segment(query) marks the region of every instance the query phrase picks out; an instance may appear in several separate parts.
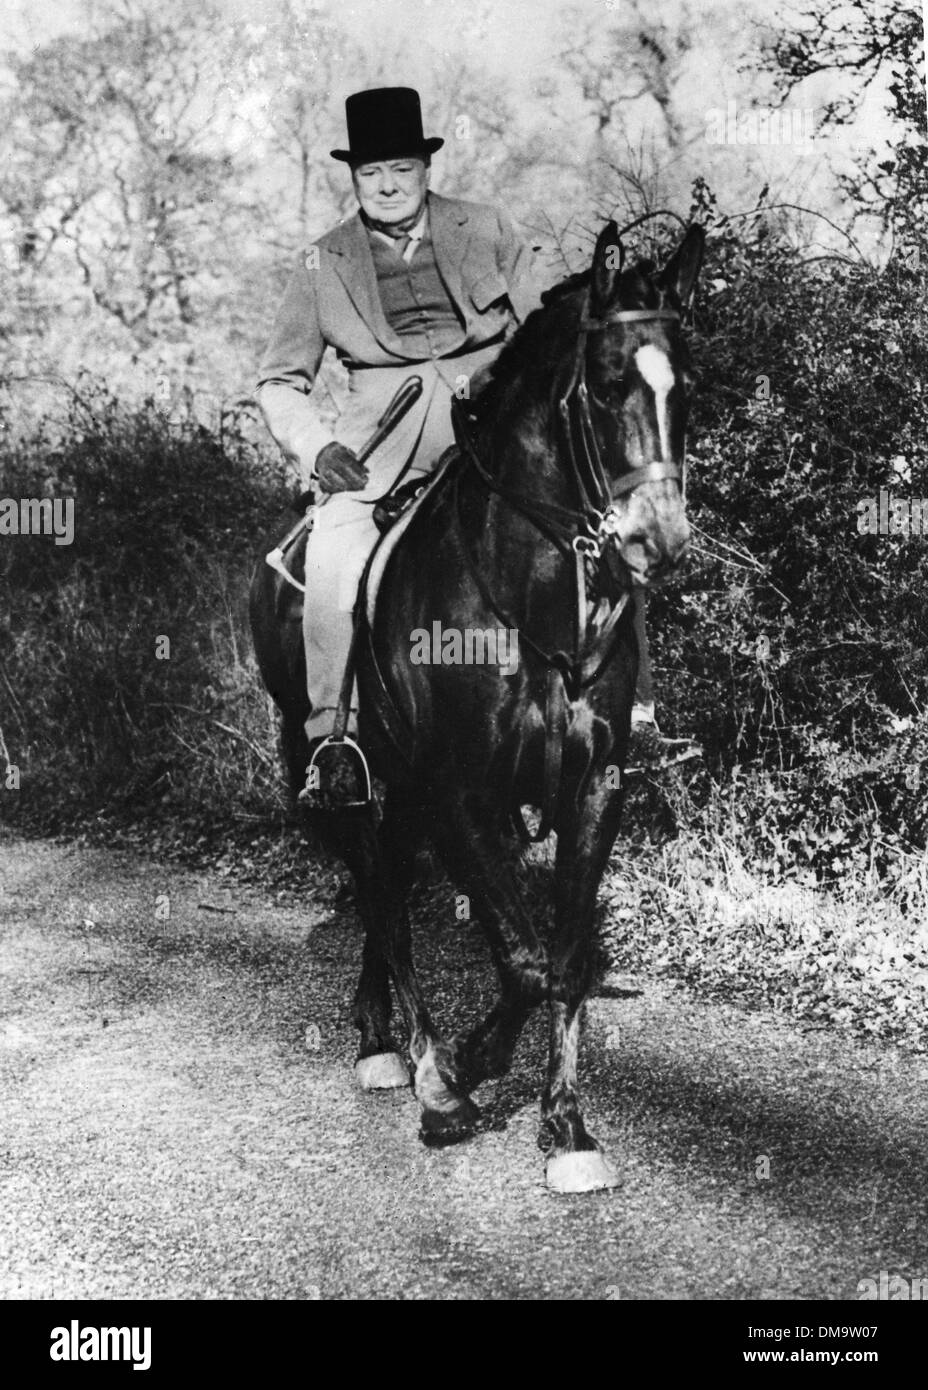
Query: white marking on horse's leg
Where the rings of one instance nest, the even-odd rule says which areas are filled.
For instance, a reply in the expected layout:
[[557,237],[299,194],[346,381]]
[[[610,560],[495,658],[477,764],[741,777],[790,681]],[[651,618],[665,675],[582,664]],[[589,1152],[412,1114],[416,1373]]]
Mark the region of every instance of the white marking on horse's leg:
[[414,1087],[417,1098],[424,1108],[442,1113],[449,1113],[459,1109],[462,1103],[462,1098],[456,1095],[449,1089],[441,1076],[436,1062],[433,1045],[430,1041],[425,1052],[419,1061],[416,1069]]
[[635,363],[644,381],[653,391],[655,398],[656,415],[661,446],[661,461],[670,461],[669,424],[667,406],[667,398],[674,384],[674,373],[666,353],[652,344],[646,344],[635,352]]
[[574,1014],[569,1023],[563,1024],[562,1063],[561,1084],[575,1091],[577,1084],[578,1056],[579,1051],[582,1005]]
[[409,1069],[397,1052],[387,1052],[360,1059],[356,1062],[356,1078],[361,1089],[367,1091],[408,1087],[410,1083]]
[[598,1151],[582,1151],[553,1156],[546,1164],[546,1183],[552,1191],[560,1193],[579,1193],[614,1188],[620,1185],[620,1177],[614,1166]]

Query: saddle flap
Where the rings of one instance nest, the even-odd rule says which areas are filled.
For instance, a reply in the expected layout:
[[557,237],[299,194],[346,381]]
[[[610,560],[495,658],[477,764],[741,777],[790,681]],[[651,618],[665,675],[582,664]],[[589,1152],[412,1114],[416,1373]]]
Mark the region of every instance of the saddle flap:
[[367,572],[365,591],[358,599],[363,602],[368,624],[373,627],[379,587],[388,561],[426,500],[441,484],[447,474],[451,456],[456,452],[453,447],[446,450],[433,474],[425,479],[414,479],[396,492],[398,496],[414,485],[419,489],[382,534],[373,553]]

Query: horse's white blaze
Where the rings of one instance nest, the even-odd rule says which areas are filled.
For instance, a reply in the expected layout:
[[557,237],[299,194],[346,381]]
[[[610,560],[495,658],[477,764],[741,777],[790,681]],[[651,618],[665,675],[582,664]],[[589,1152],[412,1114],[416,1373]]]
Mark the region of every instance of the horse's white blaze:
[[652,344],[646,344],[635,352],[635,363],[642,378],[654,393],[657,421],[661,447],[661,461],[670,461],[670,443],[667,398],[674,384],[674,373],[666,353]]

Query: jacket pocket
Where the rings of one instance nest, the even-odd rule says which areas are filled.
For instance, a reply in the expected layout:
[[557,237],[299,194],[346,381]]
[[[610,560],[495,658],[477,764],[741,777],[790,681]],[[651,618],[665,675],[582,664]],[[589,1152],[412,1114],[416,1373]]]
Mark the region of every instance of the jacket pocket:
[[482,313],[491,305],[504,298],[508,295],[508,287],[504,278],[498,270],[493,270],[476,281],[469,290],[471,300],[477,310]]

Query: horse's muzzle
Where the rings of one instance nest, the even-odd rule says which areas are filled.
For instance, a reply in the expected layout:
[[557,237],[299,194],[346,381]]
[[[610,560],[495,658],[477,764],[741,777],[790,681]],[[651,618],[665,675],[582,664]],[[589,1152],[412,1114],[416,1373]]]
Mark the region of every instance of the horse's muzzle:
[[684,561],[689,545],[690,531],[683,503],[676,488],[671,492],[668,484],[658,483],[632,496],[615,535],[617,547],[634,583],[643,587],[665,578]]

